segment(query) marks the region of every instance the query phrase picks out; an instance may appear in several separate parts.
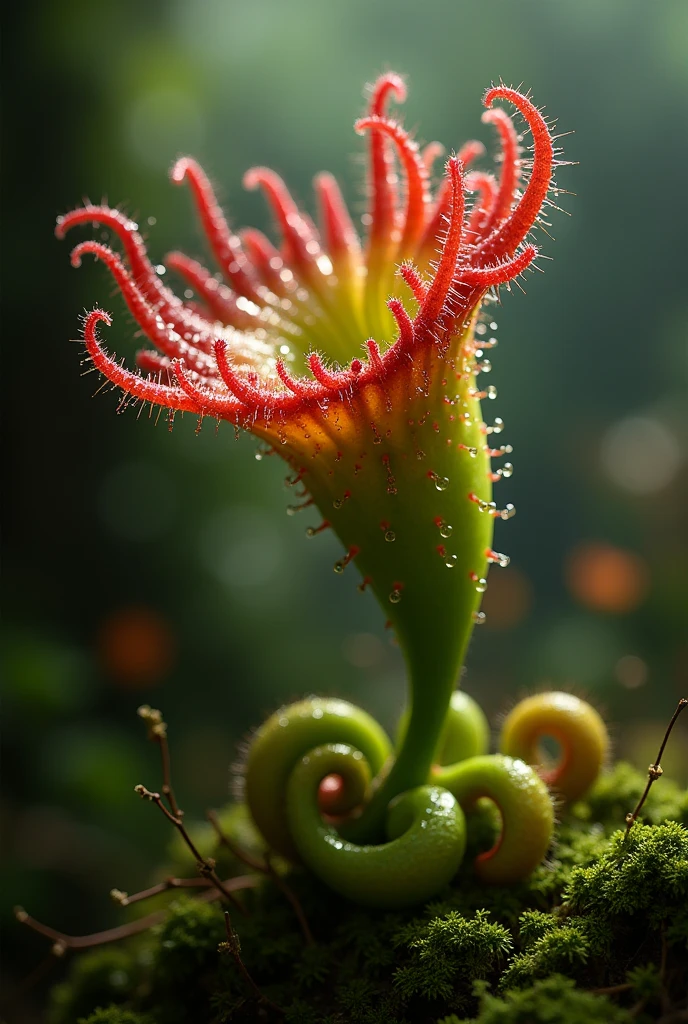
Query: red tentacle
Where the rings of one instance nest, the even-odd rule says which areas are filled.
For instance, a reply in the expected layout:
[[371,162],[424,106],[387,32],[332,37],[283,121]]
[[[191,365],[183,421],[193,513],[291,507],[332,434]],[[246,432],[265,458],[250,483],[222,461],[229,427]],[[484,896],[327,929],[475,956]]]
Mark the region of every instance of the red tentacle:
[[222,339],[218,339],[215,345],[215,354],[219,373],[228,389],[243,405],[256,412],[260,409],[274,409],[279,396],[274,393],[256,386],[247,378],[238,373],[231,365],[227,357],[227,343]]
[[325,245],[335,265],[343,265],[353,273],[360,262],[361,243],[353,224],[347,207],[336,180],[331,174],[321,173],[315,178],[314,185],[320,212],[320,218]]
[[218,280],[201,264],[181,252],[174,251],[167,254],[165,261],[167,267],[180,275],[194,290],[213,316],[224,324],[240,330],[255,328],[255,318],[246,311],[238,308],[236,297],[228,287]]
[[[369,247],[374,249],[378,247],[383,248],[389,238],[394,227],[396,199],[394,185],[393,166],[386,137],[374,132],[370,140],[370,155],[371,219],[369,235]],[[406,89],[402,78],[397,74],[390,72],[379,77],[372,88],[369,110],[369,117],[384,117],[387,101],[393,93],[398,103],[403,103],[406,97]]]
[[417,302],[421,305],[426,297],[428,288],[416,266],[410,261],[406,261],[399,267],[399,273],[412,292]]
[[[244,228],[240,233],[242,241],[259,276],[267,287],[278,296],[282,297],[288,294],[289,288],[280,274],[285,268],[284,260],[280,252],[261,231],[251,228]],[[290,279],[294,285],[293,276],[289,270],[287,277],[291,275]]]
[[369,355],[369,362],[371,369],[373,369],[375,373],[380,374],[384,373],[385,367],[377,342],[373,339],[368,339],[366,345]]
[[169,383],[172,362],[169,358],[151,350],[144,349],[136,353],[135,360],[138,367],[145,372],[163,375]]
[[[449,216],[452,197],[452,187],[450,177],[445,175],[440,185],[434,205],[429,211],[427,224],[419,248],[419,252],[426,253],[436,248]],[[476,140],[471,140],[463,145],[456,156],[465,169],[473,161],[484,153],[485,149],[482,143]]]
[[473,172],[466,177],[466,186],[469,191],[477,191],[479,195],[474,204],[466,226],[465,239],[467,243],[474,243],[477,236],[485,233],[484,225],[493,211],[498,192],[498,185],[493,175],[483,172]]
[[183,334],[189,331],[196,333],[210,326],[198,312],[184,305],[181,299],[165,286],[149,260],[143,240],[136,230],[136,224],[124,216],[120,211],[104,206],[88,205],[72,212],[59,219],[56,229],[56,237],[63,238],[68,230],[77,225],[85,223],[104,224],[116,233],[123,243],[134,282],[147,303],[155,307],[157,313],[175,330]]
[[81,208],[74,210],[59,218],[55,230],[56,237],[62,240],[73,227],[84,224],[102,224],[116,233],[123,245],[136,284],[148,302],[154,305],[163,302],[174,304],[182,304],[180,300],[166,289],[149,259],[144,241],[138,230],[138,225],[119,210],[103,205],[88,204]]
[[404,168],[407,183],[405,216],[401,239],[399,243],[399,252],[403,255],[407,254],[417,242],[423,230],[427,206],[429,202],[428,173],[419,155],[418,146],[397,122],[384,117],[366,117],[356,122],[355,129],[359,135],[369,129],[386,134],[394,143]]
[[532,133],[534,145],[533,167],[528,184],[519,202],[506,221],[480,246],[478,253],[481,261],[513,253],[534,225],[548,192],[553,174],[554,156],[553,142],[546,121],[540,112],[527,97],[515,90],[501,86],[489,90],[484,97],[484,104],[489,108],[496,99],[503,99],[512,103],[527,121]]
[[319,355],[315,353],[311,353],[308,358],[309,365],[315,379],[328,390],[342,390],[351,386],[362,371],[362,362],[357,359],[352,360],[349,370],[334,372],[328,371],[324,366]]
[[437,271],[423,303],[418,313],[418,319],[422,319],[424,323],[431,323],[439,316],[448,294],[454,274],[462,237],[463,226],[464,200],[462,166],[457,157],[451,157],[447,163],[447,176],[451,183],[452,194],[449,226],[442,248],[441,256]]
[[431,175],[435,163],[437,159],[444,155],[445,149],[443,145],[436,140],[427,144],[422,150],[420,156],[428,175]]
[[317,397],[317,391],[313,384],[308,380],[295,378],[287,369],[282,359],[276,362],[276,371],[280,379],[287,389],[297,396],[304,398],[308,398]]
[[195,411],[215,416],[236,423],[247,413],[246,407],[232,398],[222,396],[215,392],[211,392],[202,387],[193,380],[191,373],[180,360],[174,360],[171,368],[179,384],[180,388],[190,400],[194,402]]
[[243,179],[245,188],[252,190],[261,187],[265,193],[276,217],[283,237],[286,261],[300,264],[302,268],[310,268],[320,251],[320,247],[316,230],[308,217],[301,212],[282,179],[276,172],[264,167],[255,167],[246,172]]
[[457,281],[484,288],[508,282],[523,272],[533,261],[537,254],[536,246],[528,245],[519,255],[510,260],[505,261],[494,266],[481,268],[467,267],[458,268]]
[[509,215],[520,175],[520,153],[517,133],[511,117],[501,108],[494,108],[485,111],[482,116],[482,121],[496,126],[500,137],[502,153],[502,162],[498,194],[489,216],[482,230],[485,238]]
[[222,272],[237,293],[255,300],[259,298],[257,283],[253,277],[249,263],[241,248],[238,237],[231,232],[213,189],[204,171],[194,159],[185,157],[177,161],[171,172],[171,180],[178,185],[188,179],[208,242]]
[[96,309],[88,315],[84,328],[84,338],[87,350],[95,367],[115,385],[133,397],[175,410],[199,412],[197,404],[177,389],[145,379],[138,374],[127,370],[106,354],[96,334],[96,326],[100,321],[110,326],[112,322],[111,317],[102,310]]
[[71,253],[71,262],[74,267],[80,266],[83,253],[90,253],[106,264],[120,289],[130,311],[146,335],[160,351],[169,356],[175,358],[182,356],[187,359],[191,368],[198,373],[208,375],[214,373],[214,368],[206,353],[196,344],[192,345],[181,337],[176,331],[169,329],[158,312],[146,302],[142,294],[117,255],[105,245],[92,241],[85,241],[76,246]]
[[399,335],[398,344],[402,349],[410,350],[413,346],[415,338],[414,326],[402,302],[397,299],[390,299],[387,304],[396,322],[399,329]]

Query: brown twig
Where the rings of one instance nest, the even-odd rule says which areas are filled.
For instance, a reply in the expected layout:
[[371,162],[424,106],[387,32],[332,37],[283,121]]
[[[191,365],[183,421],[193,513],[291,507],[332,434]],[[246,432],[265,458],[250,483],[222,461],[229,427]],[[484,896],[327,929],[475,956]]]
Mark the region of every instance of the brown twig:
[[306,944],[311,945],[315,944],[311,930],[300,902],[294,892],[288,885],[284,878],[279,874],[273,865],[270,851],[266,855],[266,863],[269,875],[291,905],[303,933]]
[[278,873],[273,864],[270,852],[266,853],[264,861],[255,857],[243,849],[229,836],[223,830],[215,811],[210,810],[206,814],[207,819],[213,827],[220,841],[231,853],[248,866],[270,877],[282,892],[292,907],[301,928],[307,945],[314,945],[313,935],[302,907],[298,899],[283,877]]
[[211,887],[213,883],[207,878],[202,877],[182,878],[169,877],[162,882],[136,893],[130,895],[118,889],[111,889],[110,894],[111,898],[119,905],[125,907],[137,902],[150,898],[167,891],[179,888],[186,888]]
[[[21,907],[16,907],[15,916],[18,921],[54,943],[52,953],[57,956],[56,946],[63,951],[85,949],[113,942],[120,941],[141,933],[162,922],[167,914],[166,908],[123,925],[102,931],[82,936],[72,936],[59,931],[36,920]],[[253,874],[226,879],[223,883],[224,889],[237,891],[255,886],[259,880]],[[198,898],[199,902],[209,902],[220,897],[221,891],[214,885],[202,893]]]
[[161,788],[162,794],[167,800],[173,814],[178,818],[183,817],[183,811],[178,807],[171,780],[171,765],[167,735],[167,724],[163,719],[161,711],[152,708],[148,705],[143,705],[138,708],[138,715],[146,722],[149,740],[159,744],[161,755],[163,784]]
[[626,830],[625,841],[646,800],[653,783],[662,776],[663,770],[660,762],[672,730],[680,714],[688,704],[688,698],[681,698],[667,728],[655,762],[648,767],[648,779],[643,793],[635,809],[626,815]]
[[244,908],[224,884],[217,874],[214,860],[204,857],[197,848],[186,829],[182,819],[169,811],[163,802],[160,794],[149,790],[144,786],[140,784],[134,787],[135,791],[141,798],[153,802],[177,830],[190,851],[196,860],[199,873],[203,877],[211,880],[213,884],[231,905],[235,906],[241,913],[245,913]]
[[259,1002],[283,1016],[284,1012],[277,1004],[265,996],[246,968],[241,957],[239,938],[232,925],[229,912],[225,910],[225,925],[227,937],[226,943],[220,943],[220,952],[225,952],[232,956],[241,975],[252,990]]

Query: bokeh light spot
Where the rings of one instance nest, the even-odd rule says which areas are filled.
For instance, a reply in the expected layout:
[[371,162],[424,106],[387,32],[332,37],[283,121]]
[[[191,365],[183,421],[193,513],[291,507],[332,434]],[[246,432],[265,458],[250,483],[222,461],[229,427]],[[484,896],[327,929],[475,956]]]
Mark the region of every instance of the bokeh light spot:
[[610,427],[603,439],[601,449],[601,461],[606,474],[615,484],[631,493],[641,495],[657,492],[671,483],[679,468],[681,461],[681,451],[676,436],[662,423],[656,419],[640,416],[624,418]]
[[618,682],[626,689],[636,689],[641,687],[647,682],[648,674],[648,666],[640,657],[633,655],[626,655],[618,660],[614,669],[614,675]]
[[362,669],[373,668],[385,660],[386,648],[382,641],[372,633],[352,633],[345,638],[342,647],[344,656],[349,663],[355,667]]
[[511,565],[508,569],[495,569],[490,572],[488,587],[483,599],[481,609],[486,613],[486,627],[492,629],[509,629],[521,623],[527,618],[533,604],[533,591],[529,578],[519,569]]
[[143,606],[133,606],[116,610],[105,619],[101,626],[98,639],[98,647],[101,661],[106,671],[119,686],[135,688],[158,684],[168,674],[175,660],[176,643],[168,623],[153,609]]
[[589,542],[576,546],[568,557],[565,572],[567,585],[572,595],[580,604],[595,611],[622,614],[632,611],[640,605],[648,589],[649,575],[646,563],[636,554],[602,543]]

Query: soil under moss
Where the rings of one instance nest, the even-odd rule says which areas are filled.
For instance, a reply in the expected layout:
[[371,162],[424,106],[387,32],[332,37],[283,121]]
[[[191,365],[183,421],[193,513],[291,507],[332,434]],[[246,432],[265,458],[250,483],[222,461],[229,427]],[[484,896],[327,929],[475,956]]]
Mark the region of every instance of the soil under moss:
[[[434,901],[409,913],[385,913],[360,909],[336,897],[307,873],[293,871],[286,876],[304,911],[316,941],[308,946],[290,903],[270,878],[240,895],[247,914],[232,913],[244,963],[264,996],[282,1009],[279,1014],[257,998],[222,945],[227,940],[222,906],[191,898],[173,899],[161,924],[127,944],[102,948],[74,959],[66,981],[53,989],[49,1024],[209,1024],[283,1020],[290,1024],[583,1024],[662,1021],[671,1024],[688,1018],[688,793],[665,778],[655,786],[627,840],[620,826],[644,787],[645,778],[623,762],[599,780],[588,798],[563,814],[549,859],[525,883],[510,887],[485,887],[472,875],[470,854],[489,844],[495,825],[488,807],[470,817],[470,849],[459,875]],[[224,823],[244,845],[252,843],[245,821],[236,809],[224,815]],[[189,873],[188,855],[174,847],[180,869]],[[227,860],[217,868],[240,874],[246,869]],[[199,827],[197,841],[211,843]]]

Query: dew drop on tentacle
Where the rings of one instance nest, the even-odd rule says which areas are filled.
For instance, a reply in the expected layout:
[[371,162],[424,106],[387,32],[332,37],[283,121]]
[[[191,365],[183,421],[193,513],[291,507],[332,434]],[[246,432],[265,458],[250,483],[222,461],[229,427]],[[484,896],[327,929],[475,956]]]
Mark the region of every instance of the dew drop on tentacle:
[[485,612],[481,611],[474,611],[472,614],[472,620],[475,625],[483,625],[486,621],[486,616]]
[[436,490],[442,492],[446,490],[450,483],[448,478],[440,475],[433,471],[429,471],[427,475],[434,483]]

